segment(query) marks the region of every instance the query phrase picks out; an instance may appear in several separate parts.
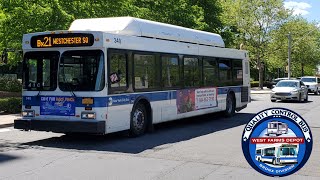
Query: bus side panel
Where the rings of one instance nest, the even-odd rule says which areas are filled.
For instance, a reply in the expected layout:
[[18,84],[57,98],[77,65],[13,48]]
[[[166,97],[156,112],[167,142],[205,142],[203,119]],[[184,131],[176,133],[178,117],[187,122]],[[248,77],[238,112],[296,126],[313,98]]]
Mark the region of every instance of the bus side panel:
[[112,98],[114,99],[109,99],[109,103],[111,101],[113,101],[113,104],[109,104],[107,116],[106,127],[106,133],[110,133],[125,130],[130,129],[130,117],[133,104],[126,104],[122,105],[116,104],[118,101],[119,100]]

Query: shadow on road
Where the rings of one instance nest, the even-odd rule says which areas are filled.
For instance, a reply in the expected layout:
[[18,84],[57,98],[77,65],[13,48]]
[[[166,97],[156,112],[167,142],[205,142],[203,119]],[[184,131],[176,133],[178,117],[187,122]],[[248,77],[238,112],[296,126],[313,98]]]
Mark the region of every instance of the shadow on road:
[[309,101],[311,100],[301,102],[297,101],[294,101],[290,100],[292,101],[288,100],[284,100],[280,101],[277,101],[272,103],[284,103],[282,104],[289,103],[295,103],[302,104],[311,103],[314,101]]
[[20,157],[5,154],[4,153],[0,153],[0,164],[5,162],[15,160],[19,158]]
[[50,138],[22,144],[22,145],[35,146],[50,147],[66,149],[87,150],[118,152],[134,154],[166,144],[174,143],[187,140],[219,131],[243,125],[247,123],[255,114],[241,113],[237,113],[237,115],[231,118],[223,118],[217,114],[213,114],[191,118],[182,120],[159,124],[155,126],[155,131],[140,137],[134,138],[127,137],[124,133],[117,133],[104,136],[90,136],[86,135],[75,137],[63,135],[64,136]]

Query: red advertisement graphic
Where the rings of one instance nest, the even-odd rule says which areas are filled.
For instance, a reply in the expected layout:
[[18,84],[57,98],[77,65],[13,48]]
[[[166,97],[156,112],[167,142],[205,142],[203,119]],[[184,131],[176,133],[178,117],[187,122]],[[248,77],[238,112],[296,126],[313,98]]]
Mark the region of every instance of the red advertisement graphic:
[[178,111],[178,113],[184,113],[207,108],[216,107],[217,105],[217,88],[202,88],[198,89],[191,89],[177,90],[177,99],[176,103]]

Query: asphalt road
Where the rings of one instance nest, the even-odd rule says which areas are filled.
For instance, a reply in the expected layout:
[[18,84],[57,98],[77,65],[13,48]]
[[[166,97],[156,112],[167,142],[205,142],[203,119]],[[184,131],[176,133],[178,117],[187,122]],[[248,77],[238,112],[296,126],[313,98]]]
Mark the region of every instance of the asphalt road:
[[314,140],[313,153],[305,166],[292,176],[282,179],[320,179],[320,118],[320,96],[310,95],[308,103],[293,103],[283,102],[271,103],[267,94],[253,94],[251,102],[247,108],[238,113],[235,117],[227,119],[218,114],[203,116],[191,119],[161,124],[155,127],[155,132],[136,138],[129,138],[123,133],[113,134],[105,136],[89,136],[71,137],[59,134],[40,132],[27,132],[15,130],[11,128],[0,129],[0,179],[91,179],[175,179],[268,179],[270,178],[260,174],[251,168],[244,158],[241,148],[241,137],[245,123],[259,111],[271,107],[285,107],[293,110],[301,114],[311,127]]

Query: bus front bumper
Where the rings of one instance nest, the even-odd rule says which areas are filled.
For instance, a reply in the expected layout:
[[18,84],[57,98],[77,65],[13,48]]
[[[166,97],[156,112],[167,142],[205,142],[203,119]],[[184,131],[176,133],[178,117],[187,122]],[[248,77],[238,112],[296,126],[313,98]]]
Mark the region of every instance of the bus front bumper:
[[29,130],[44,131],[48,132],[65,133],[84,133],[101,134],[105,134],[105,121],[95,121],[91,122],[77,121],[68,121],[46,120],[29,120],[18,119],[14,120],[14,129]]

